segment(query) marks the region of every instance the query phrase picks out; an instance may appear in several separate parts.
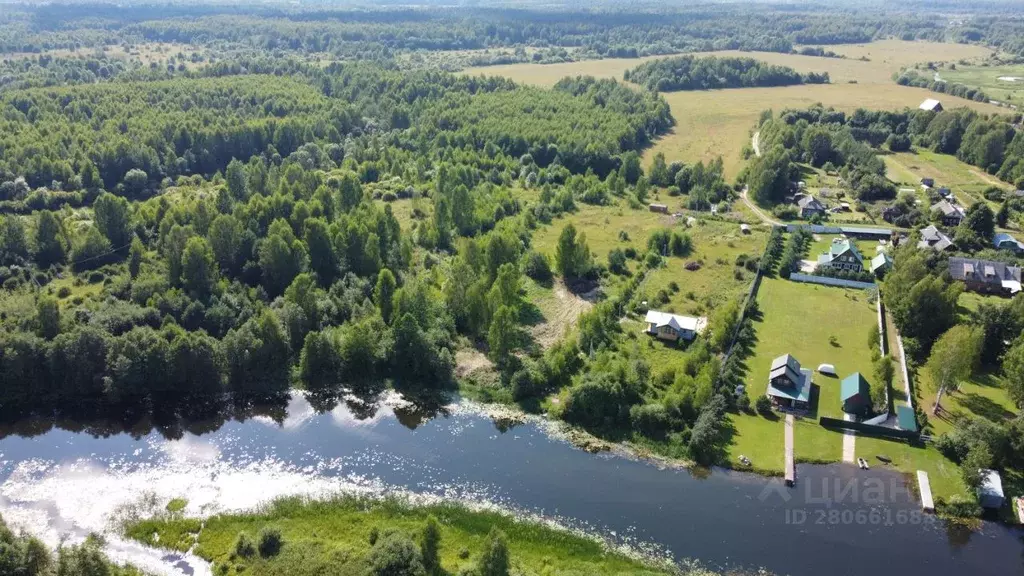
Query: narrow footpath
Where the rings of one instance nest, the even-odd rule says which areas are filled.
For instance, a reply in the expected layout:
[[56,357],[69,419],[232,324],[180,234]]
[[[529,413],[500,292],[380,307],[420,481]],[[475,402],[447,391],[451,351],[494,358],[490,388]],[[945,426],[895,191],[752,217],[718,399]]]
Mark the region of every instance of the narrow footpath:
[[[843,443],[843,462],[853,463],[855,459],[855,442],[856,436],[854,431],[850,430],[844,430]],[[851,414],[845,414],[843,418],[847,421],[854,421],[855,419]]]
[[795,417],[791,414],[787,414],[785,420],[784,432],[785,444],[785,481],[786,485],[791,486],[795,484],[794,436]]
[[[782,226],[781,222],[772,218],[752,201],[749,198],[748,192],[749,188],[745,185],[741,193],[741,198],[746,205],[760,218],[762,222],[774,226]],[[760,158],[759,139],[759,131],[752,136],[752,147],[756,156]]]

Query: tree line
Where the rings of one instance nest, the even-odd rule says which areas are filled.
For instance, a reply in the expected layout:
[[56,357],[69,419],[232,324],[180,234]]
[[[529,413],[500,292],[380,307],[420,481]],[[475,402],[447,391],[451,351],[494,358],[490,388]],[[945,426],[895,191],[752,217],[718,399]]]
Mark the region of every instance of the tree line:
[[801,74],[789,67],[770,64],[750,58],[720,57],[700,57],[688,55],[649,61],[625,72],[624,79],[659,92],[732,88],[784,86],[798,84],[816,84],[829,82],[828,72]]

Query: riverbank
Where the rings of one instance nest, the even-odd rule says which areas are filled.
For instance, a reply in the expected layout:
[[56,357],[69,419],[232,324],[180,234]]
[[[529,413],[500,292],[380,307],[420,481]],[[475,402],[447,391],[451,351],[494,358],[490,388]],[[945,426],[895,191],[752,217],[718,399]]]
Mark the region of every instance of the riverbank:
[[[440,530],[440,574],[461,574],[475,566],[484,552],[492,527],[506,534],[513,570],[520,573],[573,573],[595,575],[631,574],[657,576],[678,573],[670,562],[632,556],[611,549],[601,541],[536,521],[514,517],[497,511],[473,510],[461,504],[448,502],[420,505],[395,497],[379,499],[360,496],[342,495],[323,500],[292,498],[279,499],[248,513],[220,514],[203,521],[169,512],[159,517],[133,522],[126,526],[126,535],[142,543],[166,547],[183,552],[196,543],[194,553],[212,563],[215,574],[251,574],[256,576],[270,574],[364,574],[376,540],[394,529],[419,542],[429,517],[436,517]],[[283,543],[278,554],[242,557],[235,551],[240,532],[257,540],[260,533],[269,529],[278,529]],[[700,568],[688,567],[682,573],[697,576],[713,574]]]

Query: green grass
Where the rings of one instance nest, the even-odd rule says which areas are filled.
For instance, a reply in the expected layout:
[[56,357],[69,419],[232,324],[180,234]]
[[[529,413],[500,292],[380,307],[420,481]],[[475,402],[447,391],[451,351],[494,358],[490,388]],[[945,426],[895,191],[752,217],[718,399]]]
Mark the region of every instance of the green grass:
[[166,507],[167,512],[174,514],[175,513],[179,513],[184,510],[188,503],[187,499],[181,498],[176,498],[169,501]]
[[[855,453],[857,457],[862,457],[873,466],[884,466],[877,458],[878,454],[892,459],[891,466],[901,472],[914,475],[919,469],[928,473],[930,484],[934,498],[948,499],[953,496],[970,497],[970,493],[962,478],[959,466],[948,459],[931,445],[912,445],[903,441],[857,435]],[[916,476],[910,482],[916,487]]]
[[[369,539],[372,530],[396,529],[416,538],[431,514],[439,520],[442,536],[440,548],[441,564],[446,573],[454,574],[475,565],[493,525],[507,534],[513,567],[516,572],[531,574],[581,574],[604,575],[635,574],[670,574],[670,570],[647,564],[611,551],[595,540],[533,522],[520,520],[495,512],[473,511],[454,503],[417,507],[395,500],[376,501],[350,497],[339,497],[326,501],[309,502],[294,498],[277,501],[252,513],[215,516],[207,520],[198,538],[197,555],[215,563],[215,574],[287,575],[322,574],[330,569],[332,574],[361,574],[370,546]],[[159,534],[161,544],[183,551],[186,541],[200,528],[196,520],[167,517],[138,522],[127,527],[129,537],[151,544],[153,532]],[[276,557],[244,559],[234,556],[234,545],[239,533],[245,532],[255,539],[261,530],[272,526],[280,529],[284,543],[281,553]]]
[[729,466],[739,470],[749,469],[739,462],[740,456],[746,456],[751,462],[750,468],[759,473],[769,475],[782,475],[784,466],[784,423],[781,417],[774,414],[768,417],[749,414],[729,414],[728,417],[732,434],[731,440],[726,449],[726,458]]
[[[1016,104],[1019,106],[1024,98],[1024,65],[1009,65],[981,66],[966,66],[958,65],[955,70],[943,69],[939,71],[941,77],[948,82],[961,84],[982,89],[989,98],[1003,102]],[[1021,78],[1015,81],[999,80],[1000,77]]]
[[[930,150],[917,148],[913,151],[886,155],[883,158],[888,169],[888,176],[901,187],[920,187],[920,178],[927,177],[934,178],[937,187],[948,187],[963,205],[968,206],[973,203],[984,200],[983,191],[991,186],[996,186],[1005,190],[1011,189],[1011,185],[1001,181],[994,176],[987,174],[984,170],[960,161],[955,156],[936,153]],[[991,207],[998,210],[998,205],[990,202]]]
[[[746,380],[750,396],[754,398],[766,392],[768,371],[773,358],[790,353],[806,368],[813,370],[821,363],[833,363],[840,378],[858,371],[870,380],[874,371],[867,341],[871,328],[877,322],[875,304],[869,301],[869,292],[798,283],[779,278],[765,278],[757,298],[763,318],[754,322],[756,341],[752,357],[747,361],[748,369]],[[814,380],[820,391],[816,416],[842,417],[839,395],[839,379],[826,377],[815,373]],[[829,341],[834,337],[835,346]]]
[[998,424],[1004,424],[1015,417],[1018,411],[1006,392],[1001,378],[992,374],[978,374],[961,384],[959,390],[944,393],[941,402],[942,409],[939,415],[932,414],[936,393],[933,387],[931,377],[927,370],[918,370],[916,383],[919,387],[920,404],[927,418],[927,433],[937,435],[950,431],[961,418],[983,418]]

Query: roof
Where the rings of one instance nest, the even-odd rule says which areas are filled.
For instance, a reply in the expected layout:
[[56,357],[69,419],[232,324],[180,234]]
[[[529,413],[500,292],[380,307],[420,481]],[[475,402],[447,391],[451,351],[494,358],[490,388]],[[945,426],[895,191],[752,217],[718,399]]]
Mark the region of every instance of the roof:
[[784,375],[790,380],[795,383],[799,382],[801,370],[800,364],[792,355],[786,354],[774,359],[771,365],[769,376],[769,381]]
[[979,493],[985,496],[1004,498],[1004,494],[1000,475],[997,471],[989,469],[980,469],[982,481],[978,489]]
[[841,381],[841,400],[844,402],[856,396],[861,395],[866,396],[869,392],[869,384],[859,372],[854,372]]
[[885,228],[872,228],[848,226],[843,226],[839,229],[845,234],[862,235],[883,236],[887,237],[892,235],[892,230]]
[[1015,245],[1017,251],[1024,251],[1024,242],[1019,241],[1014,237],[1007,233],[997,233],[994,237],[994,246],[997,248],[1002,248],[1004,243],[1009,243]]
[[809,402],[812,382],[812,374],[810,369],[801,369],[797,378],[798,383],[794,388],[785,387],[781,388],[774,386],[769,382],[767,392],[768,396],[781,398],[803,402]]
[[943,200],[931,207],[931,211],[941,211],[944,216],[955,216],[960,218],[964,218],[965,214],[964,210],[960,206],[952,204],[947,200]]
[[707,317],[694,317],[671,314],[671,313],[649,310],[645,317],[645,322],[653,324],[657,327],[665,326],[669,326],[676,330],[686,330],[698,333],[702,332],[707,324]]
[[870,270],[873,272],[883,267],[888,268],[892,266],[892,261],[888,254],[884,252],[881,252],[871,259]]
[[916,418],[913,409],[906,405],[901,405],[896,407],[897,418],[897,422],[900,429],[915,432],[917,431]]
[[951,257],[949,261],[949,271],[952,278],[956,280],[965,281],[970,280],[1000,286],[1004,286],[1013,290],[1014,283],[1019,287],[1021,280],[1021,268],[1000,262],[956,257]]
[[926,99],[919,105],[919,109],[924,110],[933,111],[937,108],[941,109],[941,102],[935,99]]
[[941,231],[934,225],[929,226],[920,230],[921,239],[918,243],[918,248],[931,248],[937,251],[943,251],[953,245],[952,239]]
[[828,254],[829,254],[830,260],[839,256],[848,251],[857,256],[858,260],[863,260],[855,244],[851,240],[844,238],[837,238],[832,241]]
[[825,206],[813,196],[809,195],[805,195],[800,198],[797,201],[798,206],[802,209],[823,210],[825,209]]

